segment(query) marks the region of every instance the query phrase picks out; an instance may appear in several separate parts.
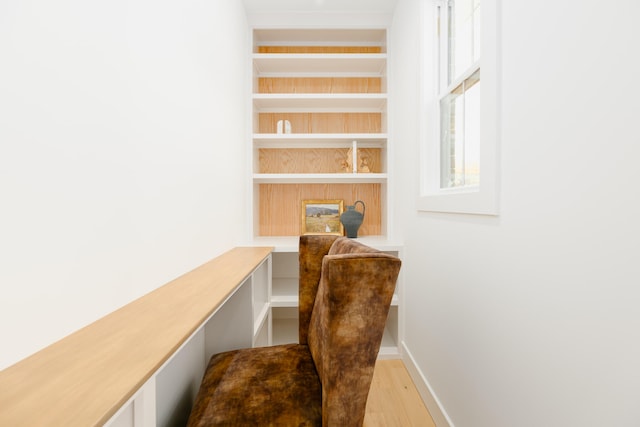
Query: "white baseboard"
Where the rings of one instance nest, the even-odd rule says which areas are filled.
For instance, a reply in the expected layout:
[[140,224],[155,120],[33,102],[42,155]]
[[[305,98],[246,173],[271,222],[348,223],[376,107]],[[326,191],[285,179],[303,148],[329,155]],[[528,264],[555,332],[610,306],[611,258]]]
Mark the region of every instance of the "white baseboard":
[[403,361],[418,391],[434,422],[437,427],[455,427],[424,375],[417,365],[410,351],[403,340],[402,349]]

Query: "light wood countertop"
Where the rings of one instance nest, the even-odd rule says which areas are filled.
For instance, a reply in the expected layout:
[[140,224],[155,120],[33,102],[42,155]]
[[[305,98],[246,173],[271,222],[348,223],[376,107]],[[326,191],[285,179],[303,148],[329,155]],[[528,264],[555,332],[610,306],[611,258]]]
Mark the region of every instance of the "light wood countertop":
[[237,247],[87,326],[8,368],[0,372],[0,426],[90,426],[104,424],[170,357],[252,272],[274,248],[268,247]]

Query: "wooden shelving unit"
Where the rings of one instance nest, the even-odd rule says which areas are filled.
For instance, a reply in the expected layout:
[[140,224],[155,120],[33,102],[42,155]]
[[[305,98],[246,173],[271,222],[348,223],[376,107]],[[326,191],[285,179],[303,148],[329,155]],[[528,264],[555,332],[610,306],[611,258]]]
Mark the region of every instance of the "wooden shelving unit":
[[253,213],[253,237],[300,235],[301,199],[343,199],[346,205],[362,199],[368,209],[359,234],[385,236],[387,232],[387,155],[386,30],[322,30],[254,29],[252,101]]
[[[252,193],[253,240],[261,244],[267,241],[275,246],[273,286],[270,296],[271,343],[283,343],[297,338],[297,309],[297,238],[300,234],[301,200],[342,199],[347,206],[360,199],[366,204],[366,214],[358,236],[375,242],[373,246],[399,254],[400,248],[388,243],[389,144],[387,130],[387,29],[253,29],[252,67]],[[388,326],[393,330],[385,334],[384,355],[398,354],[398,297],[396,297]]]

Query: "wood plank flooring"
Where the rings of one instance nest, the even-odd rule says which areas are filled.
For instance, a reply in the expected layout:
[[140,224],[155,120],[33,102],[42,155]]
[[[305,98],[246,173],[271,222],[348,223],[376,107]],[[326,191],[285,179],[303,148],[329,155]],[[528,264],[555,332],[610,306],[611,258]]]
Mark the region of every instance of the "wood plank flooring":
[[401,360],[379,360],[376,364],[370,392],[368,399],[363,427],[436,427],[405,367]]

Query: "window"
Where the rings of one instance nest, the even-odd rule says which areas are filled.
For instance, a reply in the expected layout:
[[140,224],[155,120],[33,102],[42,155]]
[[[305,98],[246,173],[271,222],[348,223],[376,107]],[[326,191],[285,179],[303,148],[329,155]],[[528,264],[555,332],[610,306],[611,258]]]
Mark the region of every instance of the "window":
[[474,73],[444,95],[440,100],[440,188],[446,188],[476,186],[479,184],[480,170],[479,157],[480,135],[479,137],[480,127],[479,119],[480,113],[480,72],[478,68]]
[[480,0],[448,0],[445,5],[437,5],[438,34],[437,32],[440,55],[439,61],[441,81],[439,82],[440,102],[440,188],[468,187],[478,185],[479,181],[479,149],[480,139],[479,135],[480,95],[479,85],[480,81],[480,57],[481,47],[479,41],[481,33],[480,22]]
[[425,14],[425,40],[432,42],[424,44],[425,64],[423,91],[425,95],[425,128],[422,134],[425,146],[422,156],[423,181],[417,207],[421,210],[489,214],[497,214],[497,68],[496,64],[497,50],[496,0],[446,0],[432,2],[436,6]]

